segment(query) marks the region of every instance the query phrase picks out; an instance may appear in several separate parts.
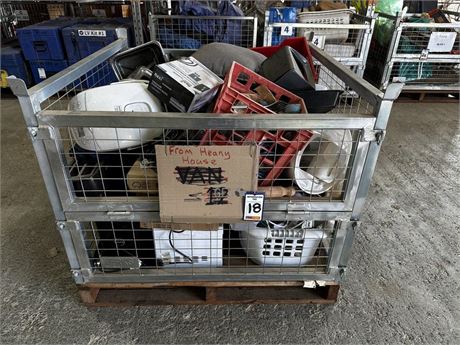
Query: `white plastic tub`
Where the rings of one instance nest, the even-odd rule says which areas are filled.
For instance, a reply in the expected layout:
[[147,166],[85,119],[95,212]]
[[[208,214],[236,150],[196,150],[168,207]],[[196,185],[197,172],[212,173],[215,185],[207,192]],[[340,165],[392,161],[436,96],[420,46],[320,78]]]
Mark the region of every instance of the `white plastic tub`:
[[[122,116],[129,116],[130,112],[158,112],[163,110],[160,101],[147,90],[147,83],[143,81],[132,80],[113,83],[109,85],[86,90],[79,93],[70,100],[68,107],[69,110],[78,111],[119,111]],[[104,152],[138,146],[148,142],[162,135],[162,129],[114,128],[100,128],[83,127],[79,128],[72,128],[71,131],[73,138],[78,145],[84,149],[94,151]]]

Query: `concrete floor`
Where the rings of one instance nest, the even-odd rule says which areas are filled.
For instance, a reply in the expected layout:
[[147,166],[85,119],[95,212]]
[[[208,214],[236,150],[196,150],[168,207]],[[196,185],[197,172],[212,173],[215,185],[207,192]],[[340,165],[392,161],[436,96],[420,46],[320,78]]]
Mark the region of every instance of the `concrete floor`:
[[[459,198],[460,164],[459,108],[457,104],[396,104],[391,119],[362,221],[362,226],[356,236],[353,253],[338,302],[330,306],[297,305],[181,306],[89,309],[80,304],[58,234],[55,229],[49,203],[16,100],[6,99],[1,101],[1,175],[2,224],[1,241],[1,344],[57,343],[110,344],[165,343],[296,343],[335,344],[353,343],[460,344],[459,314],[460,204]],[[54,247],[58,248],[59,254],[53,258],[49,251]]]

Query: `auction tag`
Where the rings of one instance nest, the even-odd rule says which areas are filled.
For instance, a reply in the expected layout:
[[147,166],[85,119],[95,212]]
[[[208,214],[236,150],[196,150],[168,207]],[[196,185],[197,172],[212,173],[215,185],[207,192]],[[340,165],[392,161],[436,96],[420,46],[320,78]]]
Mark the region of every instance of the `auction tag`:
[[293,34],[293,26],[286,25],[282,25],[284,26],[281,26],[281,36],[292,36]]
[[46,79],[46,73],[44,68],[38,68],[37,71],[38,69],[39,78],[42,79]]
[[263,212],[264,201],[264,197],[265,197],[264,193],[253,193],[249,192],[245,194],[244,207],[244,211],[243,220],[254,221],[261,221]]
[[312,43],[318,47],[318,48],[323,49],[324,49],[325,43],[325,36],[323,35],[314,35],[313,38]]
[[420,55],[420,58],[418,59],[422,60],[426,60],[428,59],[429,51],[428,49],[423,49]]
[[427,48],[431,52],[450,52],[453,48],[456,38],[458,32],[432,32],[430,36],[429,42]]

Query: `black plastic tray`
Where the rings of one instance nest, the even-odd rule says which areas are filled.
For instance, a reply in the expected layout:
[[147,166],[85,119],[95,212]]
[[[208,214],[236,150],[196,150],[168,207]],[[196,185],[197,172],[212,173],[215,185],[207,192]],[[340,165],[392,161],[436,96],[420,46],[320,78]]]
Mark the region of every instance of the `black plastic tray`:
[[298,90],[293,92],[304,100],[306,106],[309,113],[326,113],[334,109],[337,105],[339,101],[340,95],[344,92],[340,90]]
[[112,67],[118,79],[120,80],[128,78],[137,68],[142,66],[151,69],[155,65],[167,62],[166,56],[161,45],[158,41],[151,41],[141,45],[121,52],[112,57],[110,61]]

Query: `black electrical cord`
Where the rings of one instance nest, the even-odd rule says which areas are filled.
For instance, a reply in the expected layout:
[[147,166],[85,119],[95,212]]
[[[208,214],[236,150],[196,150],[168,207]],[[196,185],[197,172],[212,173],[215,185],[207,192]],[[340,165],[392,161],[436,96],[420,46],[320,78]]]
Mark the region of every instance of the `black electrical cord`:
[[184,232],[185,230],[178,231],[170,230],[169,235],[169,243],[172,249],[179,254],[184,258],[188,260],[192,265],[193,261],[189,256],[185,254],[174,246],[172,242],[172,238],[171,237],[173,232],[180,233]]

